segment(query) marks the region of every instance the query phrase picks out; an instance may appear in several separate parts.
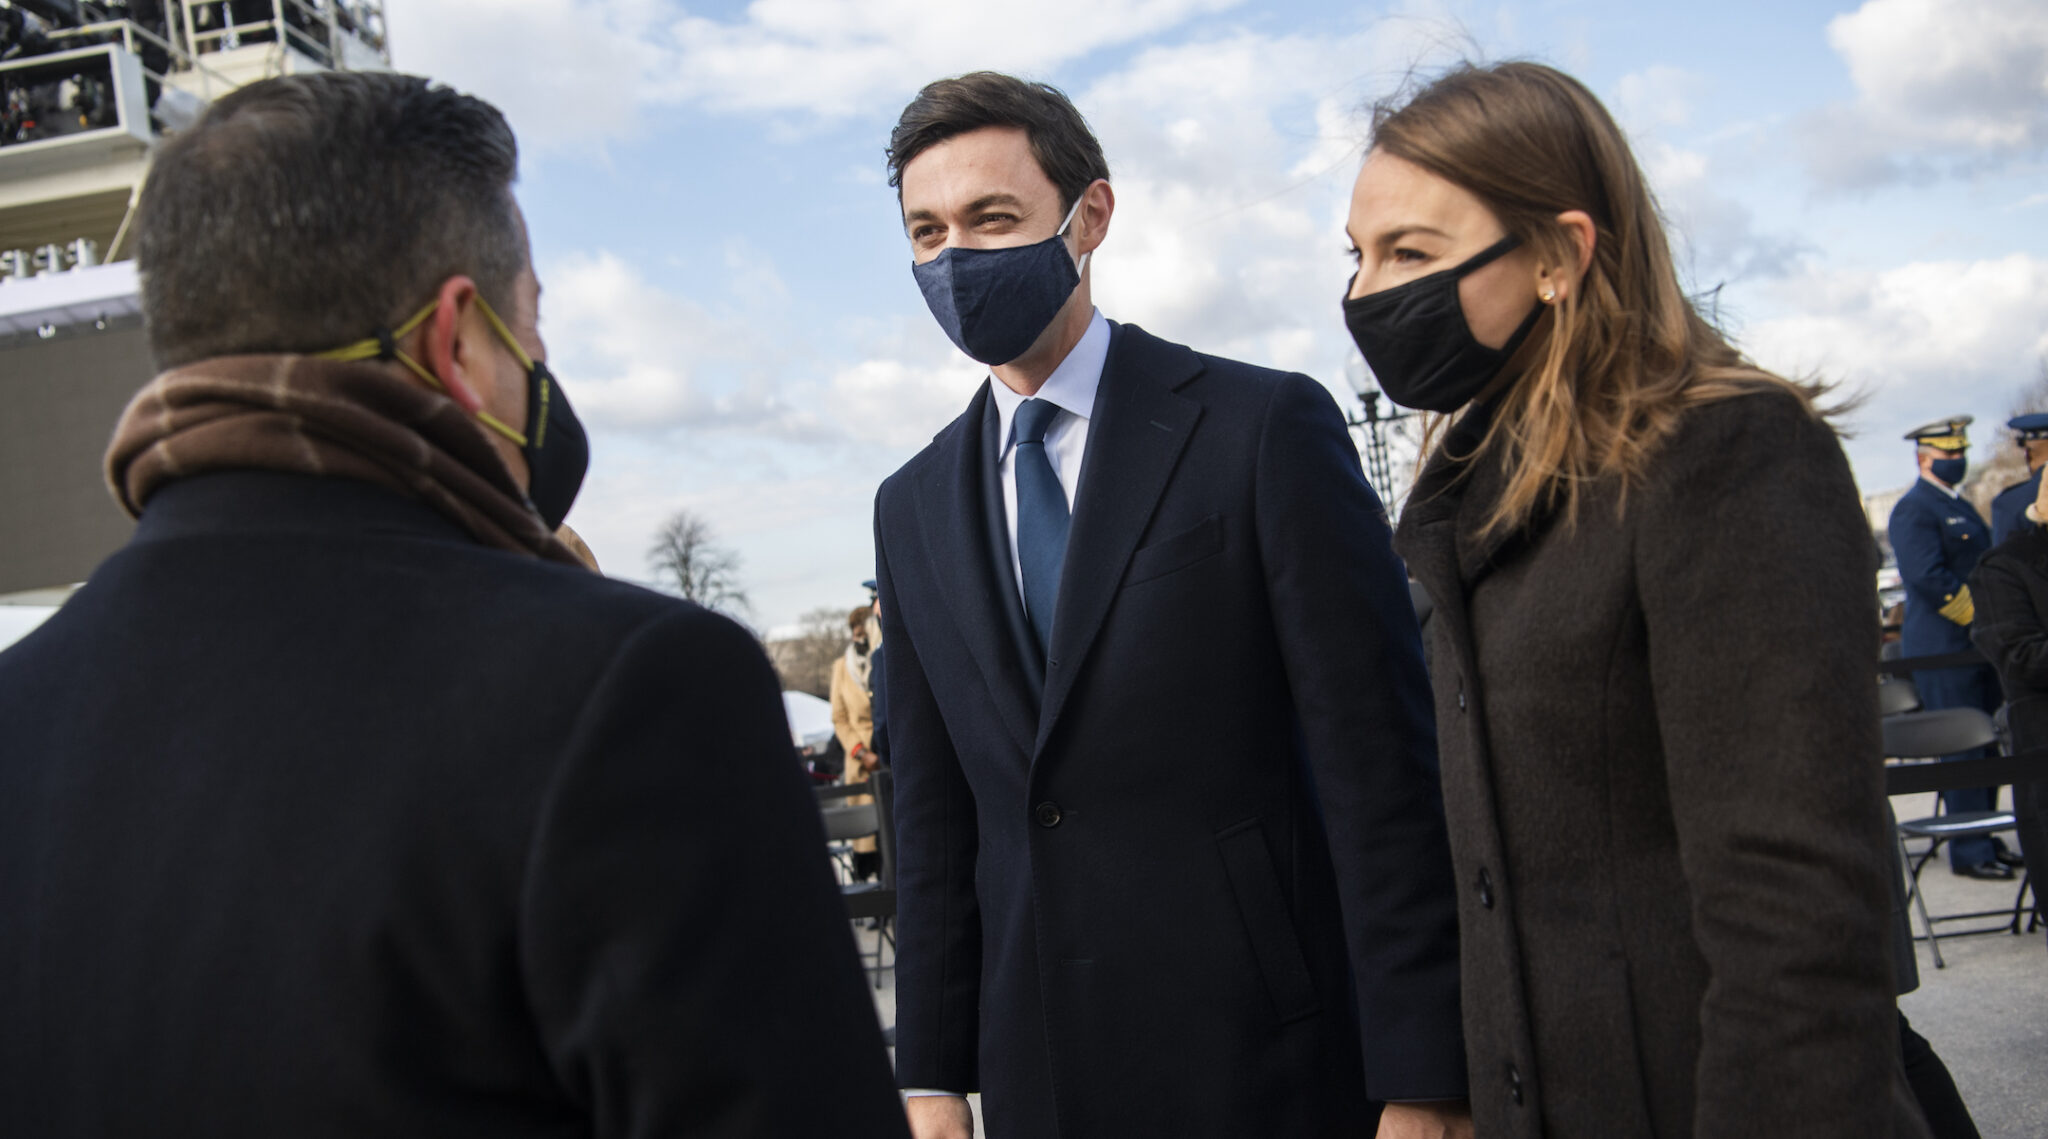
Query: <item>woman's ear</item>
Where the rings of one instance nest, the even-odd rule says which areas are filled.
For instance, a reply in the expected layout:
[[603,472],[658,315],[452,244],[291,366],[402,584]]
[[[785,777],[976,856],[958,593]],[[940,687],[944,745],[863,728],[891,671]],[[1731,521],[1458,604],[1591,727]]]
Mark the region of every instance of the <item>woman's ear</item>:
[[1597,237],[1596,227],[1587,213],[1578,209],[1557,214],[1556,221],[1566,234],[1576,252],[1575,263],[1569,266],[1538,266],[1537,289],[1539,296],[1545,304],[1556,304],[1576,289],[1591,266]]

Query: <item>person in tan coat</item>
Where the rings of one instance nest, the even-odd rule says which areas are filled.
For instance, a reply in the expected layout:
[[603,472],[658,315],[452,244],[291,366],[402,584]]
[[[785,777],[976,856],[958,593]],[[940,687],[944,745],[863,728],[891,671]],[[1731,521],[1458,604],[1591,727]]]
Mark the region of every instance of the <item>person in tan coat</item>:
[[[834,731],[846,757],[842,780],[849,784],[865,782],[880,763],[873,749],[873,716],[870,660],[873,648],[880,640],[870,606],[862,606],[851,611],[848,619],[851,641],[846,651],[832,666],[829,695]],[[874,837],[853,840],[855,877],[865,879],[872,876],[878,867],[878,854]],[[872,802],[871,796],[853,796],[844,801],[848,806]]]

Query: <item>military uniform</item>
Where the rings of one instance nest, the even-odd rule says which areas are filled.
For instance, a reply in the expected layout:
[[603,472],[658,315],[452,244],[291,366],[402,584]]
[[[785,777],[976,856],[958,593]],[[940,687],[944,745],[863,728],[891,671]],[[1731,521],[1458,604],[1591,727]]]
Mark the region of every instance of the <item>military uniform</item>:
[[[1973,506],[1948,486],[1924,476],[1896,503],[1887,529],[1907,595],[1901,637],[1903,655],[1910,657],[1971,650],[1969,630],[1975,608],[1966,582],[1979,557],[1991,547],[1991,530]],[[1972,707],[1995,713],[2002,700],[1994,670],[1988,663],[1960,668],[1919,671],[1913,675],[1923,708]],[[1905,439],[1960,460],[1968,448],[1966,432],[1970,416],[1938,421],[1907,433]],[[1996,865],[1997,848],[1989,837],[1951,840],[1950,863],[1959,874]],[[1990,810],[1995,802],[1995,788],[1973,788],[1942,792],[1942,800],[1949,813]],[[1981,748],[1943,756],[1944,762],[1980,758],[1989,751]]]
[[[2025,510],[2037,497],[2044,467],[2032,466],[2032,472],[2029,478],[2002,491],[1993,500],[1991,507],[1992,545],[2001,545],[2018,530],[2035,528],[2037,524],[2026,517]],[[2015,417],[2007,422],[2007,427],[2016,432],[2017,441],[2024,449],[2029,442],[2048,439],[2048,413],[2035,413]]]

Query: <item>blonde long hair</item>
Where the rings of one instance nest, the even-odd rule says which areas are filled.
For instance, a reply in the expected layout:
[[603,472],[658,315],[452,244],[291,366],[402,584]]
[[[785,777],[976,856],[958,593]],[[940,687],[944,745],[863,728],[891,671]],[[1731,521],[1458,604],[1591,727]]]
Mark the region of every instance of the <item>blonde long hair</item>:
[[[1580,252],[1556,215],[1582,209],[1597,228],[1592,261],[1579,288],[1568,291],[1539,327],[1549,329],[1538,358],[1493,382],[1499,409],[1472,456],[1499,456],[1507,475],[1504,491],[1482,525],[1487,533],[1522,526],[1540,509],[1553,508],[1575,522],[1582,494],[1596,481],[1618,476],[1624,505],[1628,488],[1642,478],[1651,457],[1690,407],[1761,389],[1791,392],[1811,410],[1823,388],[1770,374],[1747,359],[1700,315],[1680,284],[1659,210],[1625,136],[1596,97],[1572,77],[1539,63],[1509,62],[1489,66],[1461,65],[1406,98],[1375,106],[1372,147],[1426,169],[1476,195],[1546,266],[1575,265]],[[1447,421],[1438,418],[1425,431],[1424,454],[1433,453]]]

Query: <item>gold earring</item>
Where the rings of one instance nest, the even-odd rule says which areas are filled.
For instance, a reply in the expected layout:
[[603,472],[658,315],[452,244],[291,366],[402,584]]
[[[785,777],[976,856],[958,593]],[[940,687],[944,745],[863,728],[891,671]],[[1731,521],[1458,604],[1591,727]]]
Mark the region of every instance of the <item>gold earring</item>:
[[1556,296],[1556,292],[1554,288],[1546,287],[1541,295],[1542,301],[1547,304],[1554,302]]

